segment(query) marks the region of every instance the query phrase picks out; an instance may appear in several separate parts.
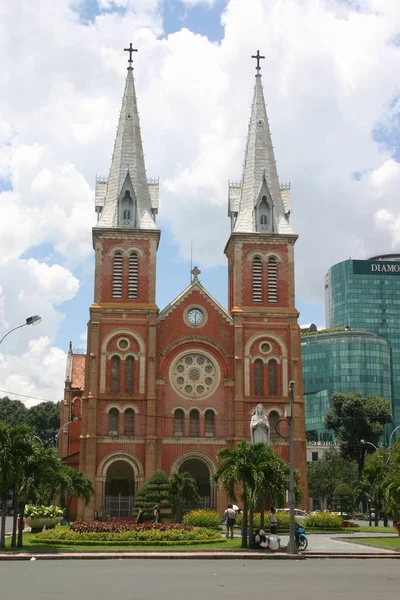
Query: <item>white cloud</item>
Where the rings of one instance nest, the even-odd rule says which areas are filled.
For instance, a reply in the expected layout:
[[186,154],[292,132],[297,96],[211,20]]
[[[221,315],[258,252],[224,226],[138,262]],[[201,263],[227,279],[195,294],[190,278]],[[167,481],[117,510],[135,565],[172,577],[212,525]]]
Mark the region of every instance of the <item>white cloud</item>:
[[[323,274],[334,263],[351,256],[358,257],[398,248],[400,241],[398,200],[399,166],[385,149],[372,139],[372,131],[380,126],[389,131],[397,124],[399,83],[393,74],[400,71],[400,48],[392,42],[400,30],[398,0],[359,0],[357,9],[339,0],[230,0],[222,17],[226,35],[219,45],[186,29],[162,38],[162,3],[155,0],[98,0],[102,12],[88,27],[81,24],[73,1],[22,0],[5,4],[0,25],[0,54],[10,58],[2,63],[3,90],[0,99],[0,177],[11,180],[13,188],[1,195],[0,244],[0,322],[13,324],[28,315],[34,299],[47,317],[39,327],[49,344],[41,348],[42,364],[52,355],[56,334],[63,315],[59,307],[76,293],[77,283],[69,269],[86,268],[91,254],[91,226],[95,223],[93,183],[95,174],[108,173],[120,105],[126,62],[123,51],[131,39],[140,50],[134,57],[136,81],[148,175],[160,175],[161,189],[160,225],[168,221],[180,253],[188,259],[192,236],[203,267],[226,263],[222,251],[229,233],[227,211],[227,180],[240,178],[255,71],[250,58],[258,48],[266,57],[262,64],[263,83],[281,182],[292,181],[293,225],[300,236],[296,248],[297,292],[314,301],[323,301]],[[34,247],[45,242],[56,250],[62,271],[21,260]],[[16,338],[8,338],[15,359],[27,352],[28,326]],[[15,22],[23,45],[15,43]],[[36,379],[35,391],[46,388]]]

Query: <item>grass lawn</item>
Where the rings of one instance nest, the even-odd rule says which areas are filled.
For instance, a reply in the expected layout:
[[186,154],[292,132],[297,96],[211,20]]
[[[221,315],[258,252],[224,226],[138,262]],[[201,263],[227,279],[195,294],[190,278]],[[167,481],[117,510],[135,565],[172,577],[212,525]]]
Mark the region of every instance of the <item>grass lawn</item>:
[[350,541],[361,544],[365,544],[381,548],[385,548],[397,550],[400,550],[400,537],[395,538],[394,537],[390,538],[355,538]]
[[26,533],[23,538],[23,549],[17,549],[10,548],[11,537],[6,539],[6,548],[0,551],[0,553],[5,553],[17,552],[34,554],[75,552],[79,553],[88,552],[169,552],[220,551],[231,551],[240,549],[241,538],[236,538],[227,540],[221,537],[221,542],[215,543],[205,544],[162,546],[118,545],[92,545],[88,546],[78,545],[49,545],[33,543],[34,534]]

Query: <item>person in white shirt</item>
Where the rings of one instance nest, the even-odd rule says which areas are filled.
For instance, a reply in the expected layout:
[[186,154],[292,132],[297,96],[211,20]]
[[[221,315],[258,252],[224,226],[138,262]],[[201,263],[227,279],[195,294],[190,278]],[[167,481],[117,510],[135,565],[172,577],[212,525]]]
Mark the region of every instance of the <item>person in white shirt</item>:
[[270,525],[270,533],[274,535],[278,534],[277,533],[277,523],[278,525],[276,514],[276,510],[272,505],[270,513],[268,517]]
[[226,510],[225,511],[224,515],[226,522],[226,537],[228,540],[229,536],[232,540],[234,536],[234,526],[236,522],[236,514],[232,504],[228,504],[228,506]]

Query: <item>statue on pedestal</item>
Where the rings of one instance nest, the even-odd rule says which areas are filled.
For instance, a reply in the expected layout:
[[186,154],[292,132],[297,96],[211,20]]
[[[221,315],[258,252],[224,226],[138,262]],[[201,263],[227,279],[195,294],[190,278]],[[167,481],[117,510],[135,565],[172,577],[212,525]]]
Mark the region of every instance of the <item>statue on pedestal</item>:
[[251,442],[252,444],[263,443],[270,446],[270,427],[268,418],[266,414],[264,406],[262,404],[258,404],[255,410],[255,414],[252,416],[250,424],[250,430]]

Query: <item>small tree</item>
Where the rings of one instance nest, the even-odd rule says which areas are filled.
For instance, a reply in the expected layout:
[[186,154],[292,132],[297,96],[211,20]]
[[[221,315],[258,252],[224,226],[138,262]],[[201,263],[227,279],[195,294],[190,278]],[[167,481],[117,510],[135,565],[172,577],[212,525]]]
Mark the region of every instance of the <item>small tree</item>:
[[339,509],[342,515],[345,513],[352,512],[354,502],[352,489],[347,484],[343,483],[339,483],[336,487],[334,491],[333,498],[334,503]]
[[139,508],[143,509],[145,519],[150,520],[154,506],[158,504],[160,511],[160,516],[167,518],[171,518],[172,506],[170,502],[170,488],[167,474],[161,470],[157,470],[151,477],[148,482],[142,485],[138,492],[135,503],[134,515],[136,516]]
[[187,472],[182,473],[174,472],[171,477],[169,484],[170,488],[170,496],[174,514],[174,521],[181,522],[183,518],[183,509],[184,505],[191,506],[189,507],[194,508],[198,505],[199,495],[199,491],[197,483],[191,474]]
[[356,459],[358,466],[359,477],[361,477],[364,469],[365,454],[371,450],[362,442],[365,440],[377,445],[384,430],[384,425],[392,421],[390,402],[383,398],[375,395],[370,395],[365,398],[359,393],[348,394],[338,393],[332,396],[331,405],[325,420],[325,426],[335,432],[343,458]]

